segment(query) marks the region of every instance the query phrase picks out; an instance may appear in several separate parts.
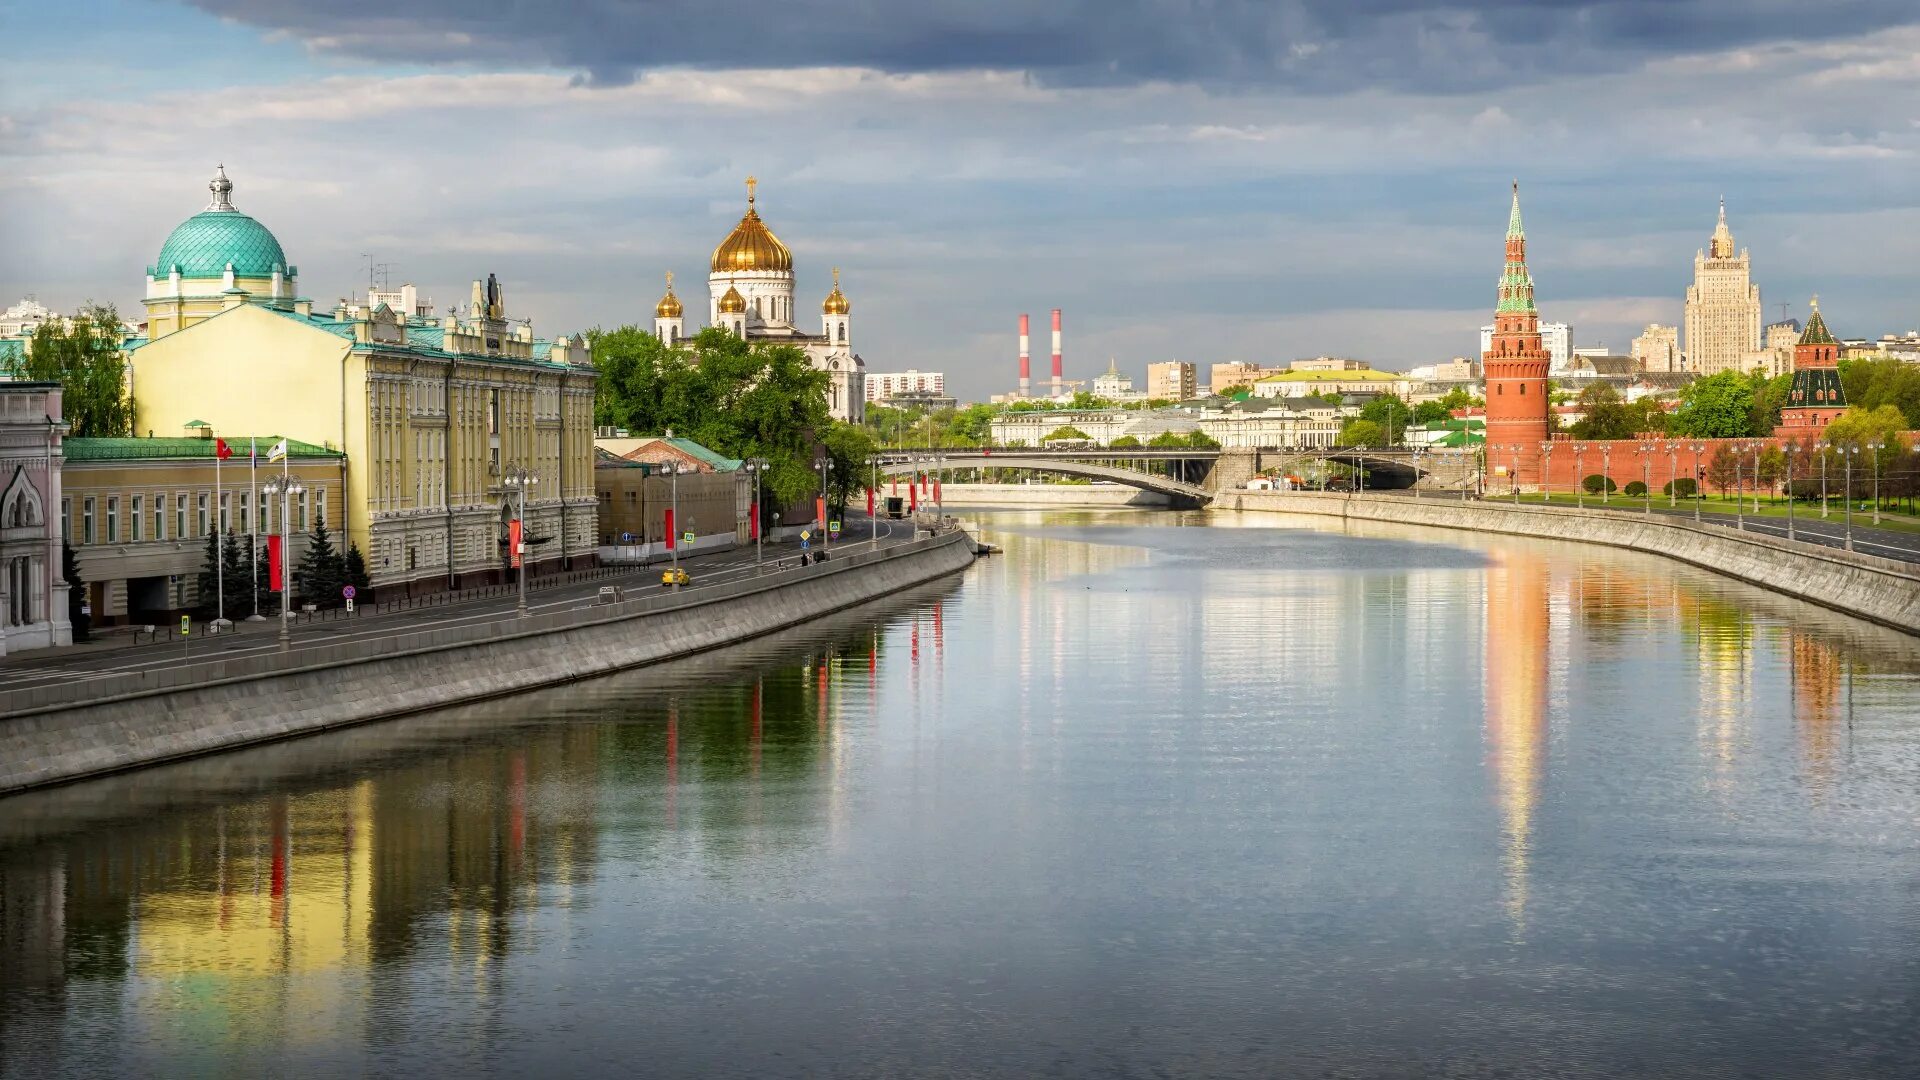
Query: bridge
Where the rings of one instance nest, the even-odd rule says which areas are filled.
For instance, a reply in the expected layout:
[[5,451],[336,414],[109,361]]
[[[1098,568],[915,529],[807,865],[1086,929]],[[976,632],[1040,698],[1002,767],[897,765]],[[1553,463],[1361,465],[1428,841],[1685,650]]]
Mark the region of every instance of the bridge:
[[[1110,454],[1103,451],[1052,452],[972,450],[942,450],[937,457],[941,469],[1001,468],[1048,472],[1113,482],[1170,496],[1175,505],[1200,506],[1211,501],[1215,493],[1200,484],[1135,469],[1104,465],[1085,459],[1092,458],[1103,460],[1130,459],[1141,451],[1121,451]],[[934,469],[934,457],[928,452],[886,452],[881,453],[879,471],[890,477]],[[1172,452],[1146,451],[1159,457],[1219,456],[1220,450],[1189,450]]]

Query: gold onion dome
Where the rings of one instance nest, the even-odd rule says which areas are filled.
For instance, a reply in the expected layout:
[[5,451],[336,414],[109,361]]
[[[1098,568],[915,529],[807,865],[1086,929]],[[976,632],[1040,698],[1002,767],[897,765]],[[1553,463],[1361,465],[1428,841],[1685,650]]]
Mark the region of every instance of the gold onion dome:
[[847,298],[842,292],[839,285],[839,272],[837,266],[833,271],[833,289],[823,302],[822,308],[823,314],[844,316],[850,314],[850,304]]
[[717,306],[719,312],[725,314],[744,314],[747,307],[746,300],[736,288],[730,285],[728,290],[720,299]]
[[792,253],[766,226],[755,210],[755,179],[747,178],[748,210],[732,231],[715,250],[711,262],[711,270],[715,273],[758,271],[791,271],[793,266]]
[[667,285],[666,293],[657,304],[655,311],[656,318],[680,318],[683,314],[683,304],[673,292],[672,281],[673,274],[670,272],[666,275]]

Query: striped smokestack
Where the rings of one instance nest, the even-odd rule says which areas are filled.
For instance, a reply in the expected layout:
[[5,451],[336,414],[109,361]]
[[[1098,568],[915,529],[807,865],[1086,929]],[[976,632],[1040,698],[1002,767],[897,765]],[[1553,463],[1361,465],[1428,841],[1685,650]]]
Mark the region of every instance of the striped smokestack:
[[1022,398],[1029,396],[1030,388],[1029,318],[1029,314],[1023,313],[1019,317],[1019,393]]
[[1061,309],[1052,309],[1052,359],[1051,374],[1052,394],[1057,397],[1062,391],[1063,373],[1061,335]]

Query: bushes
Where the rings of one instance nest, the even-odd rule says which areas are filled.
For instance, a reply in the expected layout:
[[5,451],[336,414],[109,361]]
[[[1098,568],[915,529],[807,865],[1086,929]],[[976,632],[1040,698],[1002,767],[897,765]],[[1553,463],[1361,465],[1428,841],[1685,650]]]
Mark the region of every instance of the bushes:
[[1698,485],[1696,479],[1689,477],[1681,477],[1669,482],[1663,486],[1661,494],[1669,497],[1694,498],[1698,492]]
[[1589,494],[1601,494],[1603,490],[1609,494],[1618,490],[1618,485],[1608,477],[1601,474],[1593,474],[1586,477],[1582,482],[1583,489]]
[[1647,485],[1641,481],[1637,480],[1632,480],[1624,487],[1624,494],[1629,497],[1637,498],[1646,496],[1648,492]]

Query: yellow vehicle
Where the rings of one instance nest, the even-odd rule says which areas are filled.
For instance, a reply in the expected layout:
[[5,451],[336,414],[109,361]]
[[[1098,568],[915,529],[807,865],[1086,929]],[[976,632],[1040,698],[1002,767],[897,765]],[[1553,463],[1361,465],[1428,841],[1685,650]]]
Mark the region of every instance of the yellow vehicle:
[[662,585],[667,587],[684,586],[690,583],[690,577],[684,569],[671,568],[663,572],[661,579]]

